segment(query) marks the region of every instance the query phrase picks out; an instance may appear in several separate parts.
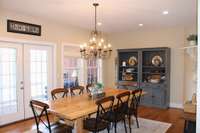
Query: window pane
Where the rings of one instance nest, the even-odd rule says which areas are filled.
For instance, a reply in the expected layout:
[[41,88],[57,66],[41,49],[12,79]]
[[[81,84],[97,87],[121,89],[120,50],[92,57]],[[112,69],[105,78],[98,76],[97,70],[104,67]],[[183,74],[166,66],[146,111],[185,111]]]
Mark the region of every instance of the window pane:
[[17,65],[16,58],[16,49],[10,48],[0,48],[0,116],[3,115],[17,112],[17,99],[16,90],[17,92],[16,85],[16,63]]
[[87,73],[88,71],[87,78],[87,84],[88,84],[96,83],[98,81],[97,76],[98,76],[97,73],[98,66],[97,65],[97,60],[87,60]]
[[46,100],[48,99],[47,92],[47,75],[48,77],[47,68],[47,51],[45,50],[31,50],[30,53],[31,63],[30,61],[31,67],[31,95],[33,99],[37,99]]
[[83,69],[82,70],[83,65],[82,63],[82,59],[73,57],[65,57],[64,60],[64,87],[66,88],[75,87],[73,86],[77,86],[81,83],[79,82],[82,81],[83,77],[82,73]]

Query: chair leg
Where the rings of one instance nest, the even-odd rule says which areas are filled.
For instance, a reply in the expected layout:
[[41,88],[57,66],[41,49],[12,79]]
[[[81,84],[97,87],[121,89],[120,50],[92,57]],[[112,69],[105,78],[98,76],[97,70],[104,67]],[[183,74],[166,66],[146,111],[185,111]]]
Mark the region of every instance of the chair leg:
[[117,122],[114,123],[115,129],[115,133],[117,133]]
[[129,127],[130,133],[131,133],[131,116],[130,115],[128,116],[129,122]]
[[125,133],[127,133],[126,122],[124,117],[124,121],[123,119],[124,123]]
[[134,117],[136,118],[137,128],[139,128],[139,124],[137,115]]
[[108,126],[107,131],[109,133],[110,133],[110,128]]

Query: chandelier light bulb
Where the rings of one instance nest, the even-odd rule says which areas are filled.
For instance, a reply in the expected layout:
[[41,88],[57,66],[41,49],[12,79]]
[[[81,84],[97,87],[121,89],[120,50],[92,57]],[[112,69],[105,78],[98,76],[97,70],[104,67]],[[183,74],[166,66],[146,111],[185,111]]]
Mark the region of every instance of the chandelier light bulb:
[[105,44],[104,49],[107,49],[107,46]]
[[103,37],[101,40],[102,44],[104,41]]
[[102,45],[101,41],[100,43],[99,41],[98,46],[101,47]]
[[83,49],[84,46],[82,45],[80,45],[80,49]]
[[87,43],[85,43],[84,42],[83,47],[87,47]]
[[109,42],[108,47],[109,48],[111,48],[111,44]]
[[90,47],[93,51],[94,47],[93,46]]
[[97,38],[93,37],[92,41],[96,41],[96,39]]

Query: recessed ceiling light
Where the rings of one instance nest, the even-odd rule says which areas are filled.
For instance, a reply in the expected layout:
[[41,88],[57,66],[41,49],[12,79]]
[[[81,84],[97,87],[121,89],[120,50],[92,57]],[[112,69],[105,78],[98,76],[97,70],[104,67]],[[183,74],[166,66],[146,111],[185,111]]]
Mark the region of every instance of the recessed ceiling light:
[[162,14],[165,15],[169,14],[169,12],[167,11],[163,11]]
[[144,26],[142,25],[144,24],[139,24],[140,27]]
[[97,25],[100,26],[103,24],[101,22],[97,22]]

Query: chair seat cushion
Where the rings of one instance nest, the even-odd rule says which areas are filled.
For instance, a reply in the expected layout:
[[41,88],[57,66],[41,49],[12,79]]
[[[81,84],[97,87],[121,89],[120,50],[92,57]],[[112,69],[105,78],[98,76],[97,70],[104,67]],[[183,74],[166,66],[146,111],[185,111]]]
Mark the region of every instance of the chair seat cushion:
[[129,108],[125,113],[128,115],[135,115],[136,114],[136,110],[131,108]]
[[97,120],[97,124],[96,122],[96,118],[88,118],[83,121],[83,126],[85,130],[86,128],[86,130],[94,132],[95,130],[97,132],[105,129],[109,127],[109,122],[99,119]]
[[117,122],[123,120],[125,118],[125,114],[124,113],[120,113],[113,111],[108,111],[110,112],[103,113],[105,114],[101,116],[102,118],[103,119],[110,122]]

